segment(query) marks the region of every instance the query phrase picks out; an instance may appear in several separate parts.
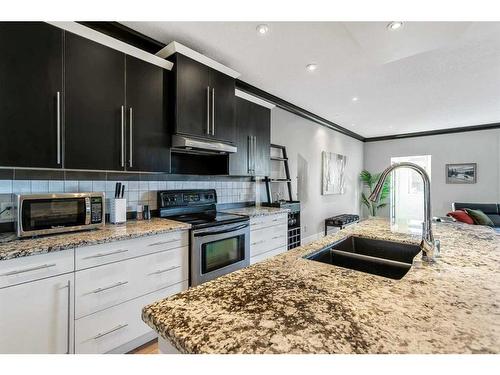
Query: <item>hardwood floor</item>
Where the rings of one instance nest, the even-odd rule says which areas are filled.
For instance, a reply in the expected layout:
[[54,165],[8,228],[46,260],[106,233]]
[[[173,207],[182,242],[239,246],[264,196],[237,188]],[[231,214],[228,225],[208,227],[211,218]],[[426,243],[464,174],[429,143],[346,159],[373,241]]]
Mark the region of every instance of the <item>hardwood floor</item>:
[[135,349],[128,353],[129,354],[158,354],[158,343],[157,339],[155,339]]

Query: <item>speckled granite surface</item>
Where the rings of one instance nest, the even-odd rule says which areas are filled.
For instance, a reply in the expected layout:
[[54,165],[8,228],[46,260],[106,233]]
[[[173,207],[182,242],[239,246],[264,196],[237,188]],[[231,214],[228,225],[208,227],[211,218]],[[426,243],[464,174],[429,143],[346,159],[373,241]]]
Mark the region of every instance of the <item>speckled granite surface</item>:
[[271,207],[255,206],[251,206],[245,207],[238,208],[221,210],[224,212],[242,215],[246,215],[250,217],[266,216],[271,215],[283,213],[287,213],[291,210],[280,208]]
[[15,233],[6,233],[0,234],[0,261],[15,258],[57,251],[82,246],[91,245],[163,233],[172,231],[189,229],[191,225],[175,221],[157,218],[154,218],[148,221],[130,221],[125,224],[118,225],[108,224],[102,229],[78,232],[24,239],[17,239]]
[[442,256],[435,265],[422,264],[418,254],[411,269],[402,280],[393,280],[303,259],[303,256],[350,234],[418,244],[419,238],[390,232],[387,222],[380,220],[368,220],[310,244],[285,253],[253,266],[222,277],[143,308],[143,320],[182,352],[193,353],[500,353],[500,236],[489,228],[462,224],[439,224],[435,226],[435,237],[441,240]]

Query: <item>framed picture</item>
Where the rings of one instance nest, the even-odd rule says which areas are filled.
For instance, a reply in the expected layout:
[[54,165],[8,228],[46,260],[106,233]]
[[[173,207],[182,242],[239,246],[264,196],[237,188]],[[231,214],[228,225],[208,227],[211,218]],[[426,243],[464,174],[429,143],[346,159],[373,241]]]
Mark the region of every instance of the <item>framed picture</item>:
[[446,164],[446,184],[473,184],[477,182],[477,163],[463,163],[461,164]]
[[339,194],[344,194],[345,178],[346,156],[334,153],[323,151],[322,154],[322,195]]

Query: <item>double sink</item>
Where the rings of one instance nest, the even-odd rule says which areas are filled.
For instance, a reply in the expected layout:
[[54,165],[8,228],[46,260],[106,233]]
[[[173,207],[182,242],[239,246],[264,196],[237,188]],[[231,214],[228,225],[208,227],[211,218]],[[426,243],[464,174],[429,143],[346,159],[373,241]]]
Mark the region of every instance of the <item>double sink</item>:
[[399,243],[390,241],[378,240],[355,236],[350,236],[304,257],[306,259],[376,275],[397,280],[403,278],[410,269],[413,263],[413,259],[421,250],[419,245]]

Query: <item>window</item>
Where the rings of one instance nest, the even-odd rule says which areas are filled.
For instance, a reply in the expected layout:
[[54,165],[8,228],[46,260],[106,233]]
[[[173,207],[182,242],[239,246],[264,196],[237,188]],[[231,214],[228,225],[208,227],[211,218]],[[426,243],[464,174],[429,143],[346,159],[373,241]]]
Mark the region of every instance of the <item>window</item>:
[[[395,170],[391,182],[390,213],[391,213],[391,224],[394,230],[407,233],[416,233],[420,234],[422,230],[422,224],[424,216],[424,203],[423,180],[417,172],[407,168],[403,168]],[[403,162],[410,162],[421,166],[431,177],[431,155],[414,156],[392,157],[391,164]]]

